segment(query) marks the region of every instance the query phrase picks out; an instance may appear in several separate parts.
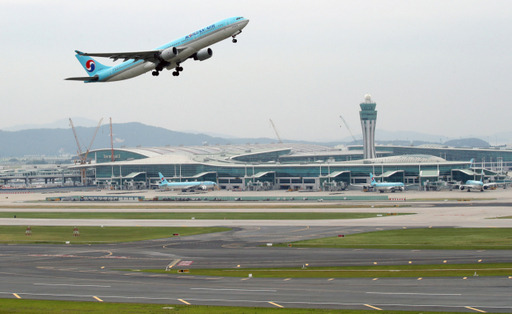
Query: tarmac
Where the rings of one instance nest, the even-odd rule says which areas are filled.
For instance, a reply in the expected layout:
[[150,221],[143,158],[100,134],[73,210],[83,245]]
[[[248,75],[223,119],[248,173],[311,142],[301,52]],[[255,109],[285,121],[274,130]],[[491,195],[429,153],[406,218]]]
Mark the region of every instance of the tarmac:
[[[483,263],[510,263],[511,250],[394,250],[372,249],[313,249],[268,246],[269,243],[285,243],[299,240],[398,228],[443,227],[512,228],[512,219],[495,219],[512,215],[512,194],[507,189],[481,192],[454,191],[390,193],[386,201],[303,201],[303,195],[330,196],[328,192],[248,192],[214,191],[209,195],[239,195],[243,197],[264,193],[288,200],[276,202],[207,202],[201,201],[173,202],[45,202],[47,196],[58,196],[63,193],[0,193],[0,211],[9,212],[35,211],[182,212],[258,212],[376,212],[375,217],[363,219],[321,220],[191,220],[39,219],[1,218],[0,225],[39,225],[170,226],[226,226],[234,228],[229,232],[126,243],[94,245],[0,244],[0,298],[120,302],[159,303],[164,307],[170,304],[214,305],[264,307],[387,310],[485,312],[512,313],[512,276],[482,277],[476,276],[460,277],[401,278],[242,278],[195,276],[192,271],[197,268],[296,267],[299,272],[302,265],[316,266],[346,266]],[[64,195],[142,195],[149,199],[162,195],[179,195],[178,192],[133,191],[73,191]],[[125,271],[120,269],[164,269],[173,264],[170,273],[160,274]],[[336,195],[369,195],[359,191],[344,191]],[[414,215],[377,215],[379,213],[414,213]],[[178,274],[176,269],[190,269],[190,275]]]

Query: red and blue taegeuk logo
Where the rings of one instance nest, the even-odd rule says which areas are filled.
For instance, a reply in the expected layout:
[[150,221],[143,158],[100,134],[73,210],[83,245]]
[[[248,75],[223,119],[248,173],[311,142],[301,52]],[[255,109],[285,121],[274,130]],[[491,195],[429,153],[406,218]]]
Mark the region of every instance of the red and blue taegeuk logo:
[[95,69],[95,62],[92,60],[88,60],[86,63],[86,70],[89,72],[93,72]]

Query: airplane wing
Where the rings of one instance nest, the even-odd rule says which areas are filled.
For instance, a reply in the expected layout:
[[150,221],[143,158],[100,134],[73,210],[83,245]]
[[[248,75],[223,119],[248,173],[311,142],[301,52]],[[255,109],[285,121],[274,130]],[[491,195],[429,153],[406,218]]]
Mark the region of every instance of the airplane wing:
[[[135,61],[141,60],[153,62],[161,61],[159,57],[162,50],[153,50],[147,51],[129,52],[107,53],[86,53],[76,50],[75,52],[80,55],[84,56],[97,57],[103,57],[112,59],[113,61],[117,61],[118,59],[122,59],[125,61],[132,59]],[[181,47],[176,49],[180,52],[186,49],[186,47]]]

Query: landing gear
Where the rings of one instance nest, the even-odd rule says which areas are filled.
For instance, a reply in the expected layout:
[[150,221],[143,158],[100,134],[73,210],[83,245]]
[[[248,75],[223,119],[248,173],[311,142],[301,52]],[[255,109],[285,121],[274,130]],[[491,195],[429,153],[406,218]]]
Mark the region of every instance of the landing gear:
[[156,71],[156,70],[152,72],[152,75],[155,76],[159,76],[159,71]]
[[237,43],[237,41],[236,36],[240,34],[241,33],[242,33],[241,29],[239,32],[231,36],[233,38],[232,41],[233,43]]
[[179,76],[181,71],[183,71],[183,67],[181,67],[178,63],[177,66],[175,69],[176,70],[172,72],[173,76]]

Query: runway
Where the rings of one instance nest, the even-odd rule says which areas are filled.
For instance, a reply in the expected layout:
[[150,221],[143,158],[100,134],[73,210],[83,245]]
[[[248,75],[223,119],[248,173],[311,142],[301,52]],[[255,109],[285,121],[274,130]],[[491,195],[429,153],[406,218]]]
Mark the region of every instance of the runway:
[[[289,242],[298,240],[397,228],[454,226],[459,227],[512,227],[512,219],[493,219],[502,216],[511,216],[510,207],[498,204],[504,199],[488,202],[493,205],[475,202],[461,206],[443,206],[443,202],[428,202],[395,210],[418,213],[413,215],[378,217],[365,219],[335,220],[281,221],[182,220],[178,221],[112,220],[91,221],[75,220],[1,219],[0,224],[30,224],[105,225],[194,226],[209,225],[234,227],[232,231],[214,234],[105,245],[0,245],[0,298],[68,300],[84,300],[94,302],[135,302],[146,303],[306,308],[484,312],[512,313],[512,277],[392,278],[312,278],[308,279],[272,278],[239,278],[194,276],[193,268],[295,267],[299,270],[304,263],[313,266],[383,265],[424,264],[493,263],[510,263],[511,252],[502,250],[387,250],[365,249],[312,249],[266,246],[267,243]],[[192,270],[190,275],[183,275],[176,272],[157,274],[128,271],[123,269],[163,269],[173,263]],[[357,211],[383,211],[377,208],[364,208]],[[336,209],[349,212],[355,209]]]
[[[261,237],[256,230],[250,230],[255,242],[243,241],[246,230],[241,229],[214,236],[203,235],[182,239],[173,238],[114,245],[2,245],[0,259],[1,276],[0,287],[1,297],[14,298],[99,301],[95,298],[108,302],[132,302],[172,304],[186,303],[202,305],[277,306],[296,308],[364,309],[370,306],[386,310],[463,311],[470,307],[484,311],[507,312],[512,311],[512,279],[505,277],[433,278],[366,278],[357,279],[323,278],[315,279],[206,277],[193,275],[193,268],[221,267],[234,268],[238,265],[242,267],[296,267],[300,270],[301,265],[307,263],[312,266],[345,265],[369,265],[376,261],[379,265],[405,264],[409,261],[418,264],[451,263],[475,263],[480,260],[486,263],[510,262],[510,252],[506,251],[354,250],[257,247],[260,241],[268,240],[271,233],[277,234],[289,232],[280,228],[269,227],[260,229]],[[175,260],[189,262],[192,275],[183,276],[175,272],[167,274],[155,274],[123,271],[119,269],[164,268]]]

